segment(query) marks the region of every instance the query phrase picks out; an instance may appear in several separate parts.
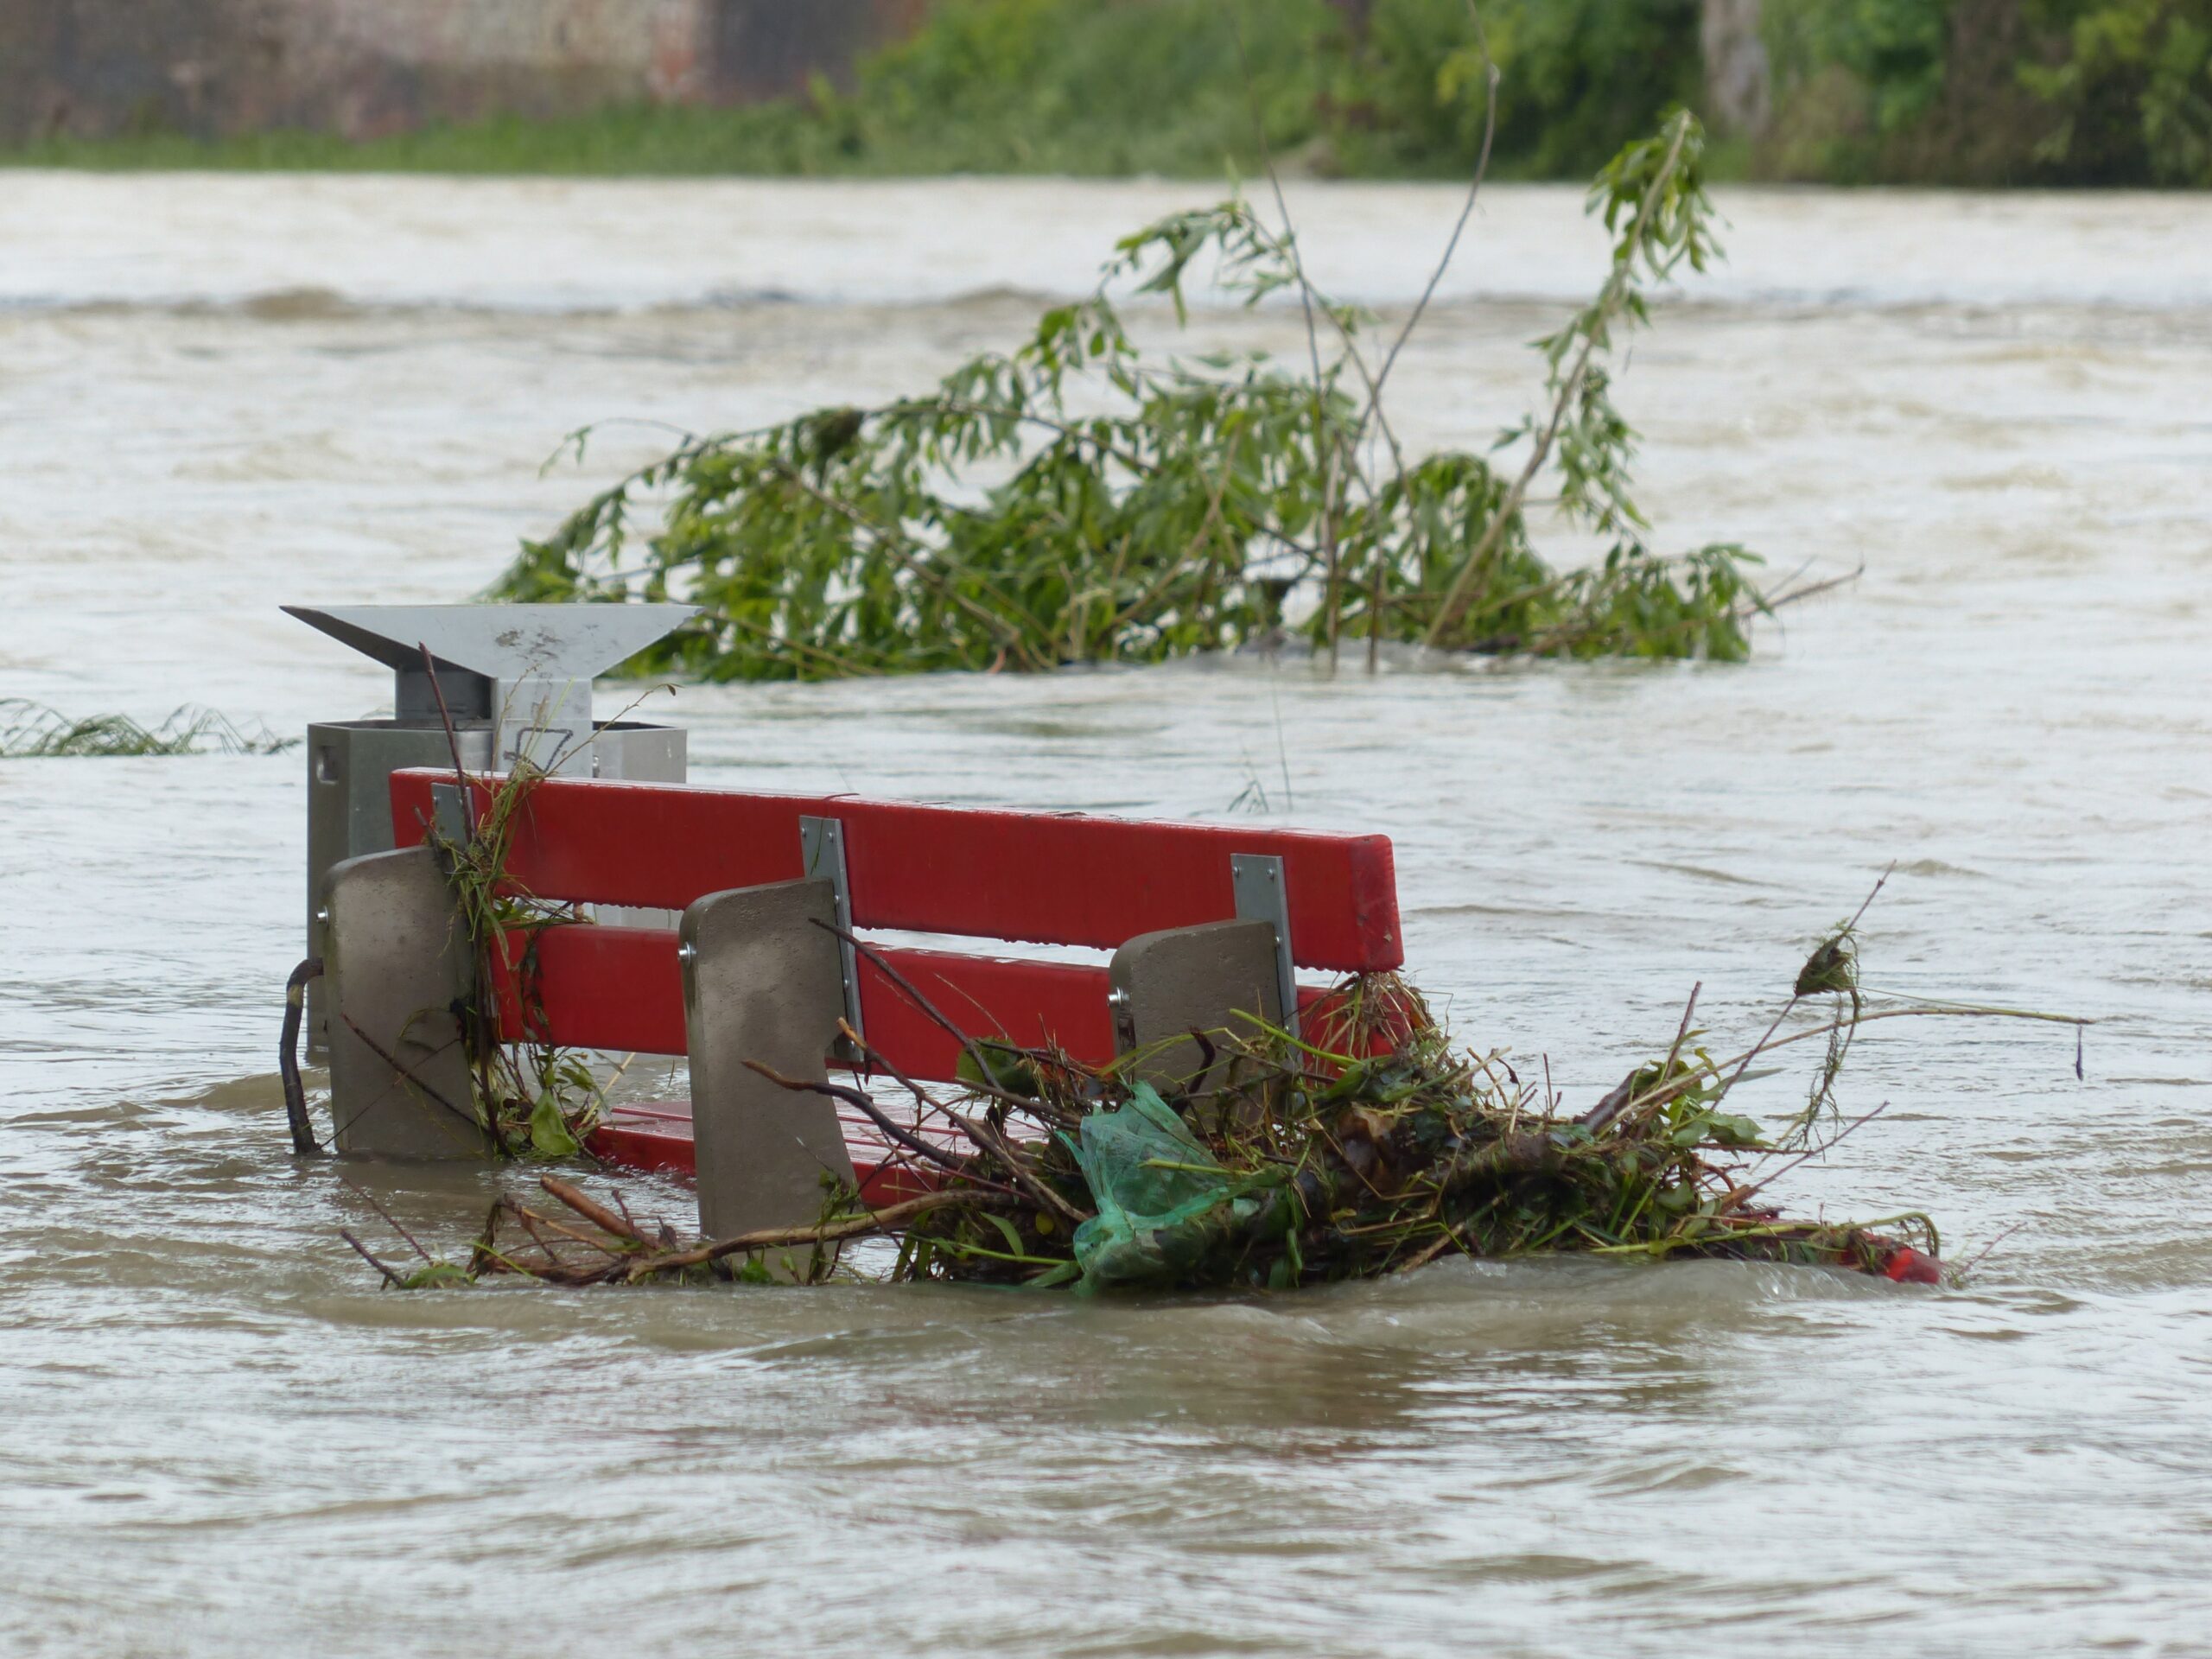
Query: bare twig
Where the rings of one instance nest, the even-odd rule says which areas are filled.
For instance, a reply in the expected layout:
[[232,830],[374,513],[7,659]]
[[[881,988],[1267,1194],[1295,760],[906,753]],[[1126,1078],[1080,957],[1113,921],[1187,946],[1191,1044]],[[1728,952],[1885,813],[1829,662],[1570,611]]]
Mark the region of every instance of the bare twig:
[[1889,1103],[1885,1102],[1871,1111],[1843,1125],[1827,1141],[1794,1157],[1750,1185],[1733,1189],[1721,1203],[1721,1211],[1739,1209],[1751,1197],[1786,1173],[1813,1158],[1824,1155],[1844,1138],[1885,1112]]
[[[650,1243],[626,1214],[617,1215],[588,1197],[579,1188],[547,1173],[539,1177],[542,1189],[612,1236],[646,1247]],[[619,1192],[615,1195],[618,1203],[621,1202]]]
[[1442,253],[1412,311],[1392,343],[1374,380],[1368,412],[1363,413],[1353,441],[1357,444],[1370,416],[1380,407],[1383,390],[1402,348],[1416,329],[1449,267],[1475,207],[1491,162],[1496,130],[1497,99],[1501,76],[1489,48],[1477,0],[1468,0],[1468,12],[1482,60],[1485,87],[1484,129],[1477,162],[1461,210]]
[[[1529,458],[1477,543],[1461,563],[1425,638],[1425,644],[1434,646],[1463,610],[1466,588],[1484,560],[1493,552],[1508,525],[1518,518],[1530,485],[1548,458],[1570,409],[1580,392],[1605,329],[1586,330],[1573,367],[1560,385],[1549,419],[1535,441]],[[1627,293],[1636,263],[1649,235],[1657,197],[1671,179],[1690,130],[1691,118],[1685,111],[1672,120],[1673,134],[1666,155],[1643,197],[1628,244],[1616,258],[1614,270],[1592,310],[1609,321]]]
[[365,1261],[380,1273],[387,1285],[393,1287],[402,1287],[402,1281],[394,1270],[372,1254],[352,1231],[340,1227],[339,1235]]
[[880,951],[849,931],[817,919],[813,923],[841,941],[851,944],[858,953],[876,968],[901,995],[932,1022],[954,1039],[976,1066],[978,1080],[966,1085],[975,1091],[1027,1109],[1033,1109],[1038,1103],[999,1087],[992,1079],[995,1074],[980,1043],[946,1015]]
[[865,1091],[833,1083],[787,1077],[757,1060],[744,1061],[746,1067],[780,1087],[796,1092],[810,1092],[842,1101],[862,1112],[887,1136],[915,1154],[963,1179],[981,1189],[1014,1197],[1013,1190],[974,1175],[964,1161],[929,1143],[887,1115]]
[[1701,981],[1694,984],[1687,1002],[1675,1038],[1662,1071],[1662,1077],[1672,1073],[1682,1046],[1688,1033],[1698,997],[1701,990]]
[[1998,1233],[1972,1258],[1955,1270],[1955,1281],[1963,1281],[2001,1244],[2028,1224],[2024,1220],[2006,1227]]
[[[1755,1058],[1763,1052],[1781,1024],[1802,999],[1793,988],[1792,994],[1761,1038],[1743,1057],[1732,1073],[1720,1087],[1715,1096],[1716,1102],[1724,1097],[1742,1080],[1745,1070]],[[1878,880],[1841,931],[1847,933],[1855,929],[1897,867],[1893,859]]]
[[608,1255],[626,1259],[627,1253],[610,1244],[604,1239],[591,1236],[554,1218],[533,1211],[516,1201],[509,1199],[509,1206],[513,1212],[535,1231],[536,1227],[542,1226],[564,1237]]
[[930,1193],[854,1217],[809,1227],[761,1230],[701,1244],[692,1249],[652,1257],[634,1258],[609,1274],[632,1282],[649,1274],[701,1265],[734,1255],[833,1242],[880,1232],[893,1232],[923,1214],[957,1204],[991,1211],[1020,1202],[1018,1194],[963,1189],[956,1192],[942,1191]]
[[345,1185],[366,1203],[420,1255],[427,1262],[435,1259],[404,1226],[401,1224],[385,1206],[372,1194],[348,1178],[341,1178]]
[[1771,610],[1858,581],[1865,573],[1866,567],[1863,562],[1852,570],[1797,588],[1785,588],[1780,591],[1763,595],[1765,609]]
[[839,1031],[871,1067],[880,1067],[907,1090],[921,1103],[943,1114],[963,1132],[975,1147],[999,1159],[1019,1185],[1045,1207],[1053,1211],[1074,1226],[1089,1218],[1089,1212],[1077,1211],[1046,1183],[1035,1177],[1008,1141],[984,1123],[934,1099],[886,1056],[871,1046],[856,1029],[842,1019],[838,1022]]
[[418,642],[418,647],[448,741],[457,785],[462,792],[465,822],[473,823],[474,815],[468,779],[461,753],[456,728],[445,698],[435,665],[435,660],[426,642]]
[[423,1081],[408,1067],[368,1034],[350,1014],[340,1009],[340,1017],[350,1030],[378,1058],[386,1063],[405,1086],[419,1090],[430,1100],[475,1130],[482,1128],[474,1114],[461,1110],[438,1091]]

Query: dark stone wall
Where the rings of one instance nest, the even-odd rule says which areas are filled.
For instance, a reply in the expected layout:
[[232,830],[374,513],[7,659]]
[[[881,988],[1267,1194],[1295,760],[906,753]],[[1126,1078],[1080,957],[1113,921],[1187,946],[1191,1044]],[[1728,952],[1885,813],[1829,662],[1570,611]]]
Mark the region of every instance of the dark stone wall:
[[210,7],[186,0],[144,0],[137,5],[97,5],[77,0],[5,0],[0,6],[0,137],[16,139],[42,132],[105,130],[171,122],[187,117],[199,89],[198,66],[208,56]]
[[875,48],[913,30],[926,15],[930,0],[808,0],[795,5],[789,0],[714,0],[710,49],[711,95],[719,102],[752,102],[803,90],[815,74],[822,74],[848,90],[854,65]]

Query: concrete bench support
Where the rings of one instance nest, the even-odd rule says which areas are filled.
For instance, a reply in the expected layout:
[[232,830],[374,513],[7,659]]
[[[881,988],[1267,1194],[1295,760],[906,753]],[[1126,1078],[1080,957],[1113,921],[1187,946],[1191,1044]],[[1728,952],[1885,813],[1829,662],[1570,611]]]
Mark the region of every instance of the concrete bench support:
[[1282,1023],[1275,928],[1267,921],[1238,919],[1143,933],[1125,942],[1113,955],[1109,969],[1121,1046],[1124,1052],[1158,1049],[1138,1060],[1133,1074],[1166,1092],[1182,1091],[1201,1080],[1210,1089],[1226,1082],[1226,1061],[1203,1081],[1204,1050],[1185,1033],[1249,1030],[1237,1014],[1250,1012],[1274,1024]]
[[[708,894],[684,911],[680,932],[701,1228],[710,1237],[812,1224],[823,1211],[823,1172],[849,1184],[855,1178],[833,1103],[826,1097],[783,1089],[744,1065],[753,1060],[787,1077],[823,1082],[844,1001],[838,940],[825,926],[836,921],[835,888],[828,878],[770,884]],[[804,1252],[769,1263],[772,1271],[808,1277]]]
[[473,992],[474,954],[457,918],[447,879],[432,849],[422,846],[345,860],[328,869],[321,883],[319,907],[325,916],[325,976],[331,1015],[329,1058],[336,1149],[344,1154],[421,1159],[479,1158],[489,1152],[488,1141],[474,1115],[470,1071],[457,1007]]

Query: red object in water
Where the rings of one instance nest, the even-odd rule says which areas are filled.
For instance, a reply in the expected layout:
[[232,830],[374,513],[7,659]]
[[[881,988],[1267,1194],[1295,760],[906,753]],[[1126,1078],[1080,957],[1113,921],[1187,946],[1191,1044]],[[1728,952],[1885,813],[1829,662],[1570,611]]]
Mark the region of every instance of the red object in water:
[[1908,1283],[1938,1284],[1942,1282],[1942,1264],[1938,1260],[1909,1246],[1900,1246],[1891,1254],[1884,1269],[1885,1276],[1892,1281]]

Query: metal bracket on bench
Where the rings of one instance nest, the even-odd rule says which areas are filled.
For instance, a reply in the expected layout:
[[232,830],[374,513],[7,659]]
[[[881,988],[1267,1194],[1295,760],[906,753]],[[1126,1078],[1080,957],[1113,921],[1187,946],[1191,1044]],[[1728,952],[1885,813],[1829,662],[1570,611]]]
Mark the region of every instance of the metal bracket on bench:
[[[805,877],[827,877],[833,886],[835,925],[843,937],[837,940],[845,1020],[855,1032],[865,1034],[861,1012],[856,951],[850,937],[853,928],[849,885],[842,822],[836,818],[801,816],[799,821],[803,868]],[[839,1039],[840,1058],[857,1062],[861,1056],[841,1052],[850,1046]]]
[[320,892],[332,1026],[329,1057],[335,1147],[341,1154],[435,1159],[483,1157],[491,1148],[476,1116],[462,1027],[455,1012],[475,988],[475,957],[454,924],[454,901],[446,874],[430,848],[417,846],[341,861],[324,874]]
[[[835,917],[834,895],[827,879],[777,882],[703,895],[685,910],[679,937],[690,953],[683,973],[701,1227],[709,1236],[724,1237],[768,1228],[804,1228],[822,1213],[821,1174],[852,1183],[854,1173],[831,1101],[810,1092],[789,1093],[776,1075],[816,1084],[827,1077],[823,1058],[836,1033],[837,955],[823,925]],[[825,1249],[796,1249],[784,1276],[810,1277],[836,1255],[832,1244]],[[772,1272],[785,1252],[767,1252]]]
[[457,847],[467,847],[473,835],[473,791],[465,791],[458,783],[439,783],[431,785],[434,824],[438,835]]
[[1274,855],[1231,855],[1230,864],[1236,918],[1268,921],[1274,927],[1277,983],[1284,1027],[1294,1038],[1299,1034],[1298,1000],[1291,950],[1287,887],[1282,858]]

